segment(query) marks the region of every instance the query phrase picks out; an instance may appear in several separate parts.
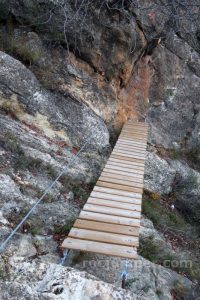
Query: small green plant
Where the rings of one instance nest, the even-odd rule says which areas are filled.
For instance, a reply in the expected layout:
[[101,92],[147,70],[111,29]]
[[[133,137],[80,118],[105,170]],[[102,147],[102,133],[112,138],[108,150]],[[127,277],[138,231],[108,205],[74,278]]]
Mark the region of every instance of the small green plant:
[[45,166],[45,171],[49,178],[55,178],[57,174],[54,168],[49,164]]
[[75,253],[72,259],[71,265],[74,266],[78,264],[79,264],[85,260],[85,253],[81,251],[79,253]]
[[[1,32],[0,35],[0,48],[7,53],[18,58],[26,64],[26,63],[31,64],[36,63],[41,57],[42,53],[41,49],[35,48],[28,44],[26,39],[22,37],[15,38],[14,33],[13,27],[10,23],[9,25],[9,29],[7,33]],[[7,26],[8,28],[8,23]]]
[[196,298],[196,297],[191,295],[191,289],[190,291],[180,282],[176,280],[173,285],[172,289],[171,290],[171,294],[173,297],[173,299],[182,300],[195,300]]
[[59,180],[62,184],[65,189],[65,193],[66,192],[70,189],[71,185],[70,178],[66,175],[62,175],[60,179]]
[[132,284],[136,282],[138,280],[135,278],[129,278],[131,279],[127,279],[125,283],[125,288],[129,289],[130,287],[131,289]]
[[54,199],[54,195],[52,193],[48,193],[44,198],[44,202],[48,203],[52,203]]
[[106,80],[109,82],[112,80],[116,72],[116,70],[112,67],[111,67],[107,69],[105,75]]
[[1,254],[0,257],[0,279],[3,280],[8,280],[10,276],[10,272],[11,268],[9,261],[9,256],[6,254]]
[[55,90],[56,90],[58,86],[57,85],[56,77],[52,68],[48,67],[44,68],[46,69],[36,68],[34,69],[34,73],[41,83],[46,89]]
[[86,202],[88,198],[90,193],[91,193],[91,188],[90,188],[86,185],[87,186],[76,185],[78,186],[73,186],[72,190],[74,194],[74,198],[79,200],[80,205],[82,205]]
[[191,172],[187,178],[180,181],[174,188],[174,192],[177,193],[181,194],[182,193],[187,192],[187,190],[197,189],[199,185],[197,177],[195,176],[193,172]]
[[111,131],[110,136],[110,140],[109,142],[112,148],[114,147],[116,143],[118,138],[121,131],[121,128],[117,127],[115,129],[114,127]]
[[63,33],[59,31],[53,30],[50,32],[50,36],[53,42],[54,41],[63,41],[64,39]]
[[158,297],[161,296],[163,296],[163,292],[159,287],[157,290],[156,288],[156,293]]
[[60,235],[64,234],[68,234],[73,225],[74,221],[75,220],[69,220],[71,221],[67,221],[64,225],[55,225],[54,228],[54,234],[62,234]]
[[200,148],[198,147],[194,148],[193,148],[186,152],[186,157],[187,159],[191,164],[194,169],[200,170]]
[[40,233],[41,227],[37,226],[31,225],[29,231],[29,232],[34,236]]
[[149,291],[151,287],[148,285],[145,286],[141,289],[145,292],[143,293],[148,293],[148,291]]
[[19,143],[18,139],[11,133],[6,133],[2,139],[2,141],[4,144],[4,148],[9,151],[10,151],[14,154],[20,155],[23,154],[23,151],[20,146]]
[[152,262],[156,262],[158,258],[159,254],[159,250],[157,245],[155,243],[153,237],[150,237],[146,238],[141,241],[140,242],[138,252],[140,255]]
[[15,159],[14,166],[17,171],[19,169],[24,170],[28,169],[31,171],[35,170],[40,169],[42,164],[41,160],[29,157],[28,157],[25,155],[23,150],[20,145],[19,141],[14,135],[10,133],[6,133],[2,139],[4,146],[5,149],[11,152],[15,155]]
[[178,229],[184,229],[187,225],[186,221],[176,212],[162,206],[160,202],[148,198],[143,200],[142,206],[142,210],[144,214],[145,215],[150,219],[151,219],[154,224],[156,228],[161,229],[165,228],[167,226],[171,228]]
[[37,62],[41,57],[41,51],[38,49],[34,49],[30,47],[30,46],[25,43],[24,44],[19,42],[15,41],[13,48],[13,51],[15,55],[19,56],[21,60],[25,63],[27,63],[32,64]]
[[172,97],[174,94],[174,90],[170,89],[166,90],[166,96],[168,97]]
[[15,161],[15,169],[25,170],[27,169],[31,171],[37,170],[41,168],[41,164],[42,164],[41,160],[29,157],[26,157],[23,152],[22,154],[16,156]]
[[181,158],[182,154],[181,149],[177,148],[173,148],[171,151],[171,156],[172,158],[177,160]]

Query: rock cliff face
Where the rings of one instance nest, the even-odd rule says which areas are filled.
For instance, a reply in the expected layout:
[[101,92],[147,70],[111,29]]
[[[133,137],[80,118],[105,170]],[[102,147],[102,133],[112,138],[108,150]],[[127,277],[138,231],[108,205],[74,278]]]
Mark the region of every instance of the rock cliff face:
[[[0,268],[2,299],[24,299],[94,299],[91,292],[92,287],[96,292],[96,299],[196,299],[200,294],[197,289],[200,278],[199,263],[200,179],[200,42],[199,1],[143,1],[35,0],[0,0],[0,189],[0,231],[2,241],[40,196],[67,162],[73,159],[81,147],[89,140],[84,150],[40,205],[9,246],[2,258]],[[87,198],[101,171],[123,124],[129,118],[149,122],[148,154],[145,175],[145,192],[142,212],[153,221],[154,225],[147,219],[143,219],[140,254],[152,262],[145,270],[149,275],[142,282],[144,267],[133,269],[127,288],[130,292],[118,290],[84,273],[52,265],[59,260],[57,246],[66,234]],[[107,275],[87,263],[84,267],[79,261],[99,261],[103,257],[80,254],[72,260],[72,265],[88,272],[107,282],[118,284],[113,265]],[[188,268],[173,266],[174,261],[180,263],[185,259],[193,264]],[[57,289],[57,281],[64,277],[63,285]],[[40,285],[43,270],[48,273]],[[73,275],[77,280],[70,290]],[[167,269],[158,265],[166,265],[165,261],[170,261]],[[24,290],[19,286],[23,276]],[[38,274],[32,274],[38,266]],[[27,278],[31,272],[31,283]],[[153,275],[156,281],[150,280]],[[16,279],[15,285],[10,284]]]

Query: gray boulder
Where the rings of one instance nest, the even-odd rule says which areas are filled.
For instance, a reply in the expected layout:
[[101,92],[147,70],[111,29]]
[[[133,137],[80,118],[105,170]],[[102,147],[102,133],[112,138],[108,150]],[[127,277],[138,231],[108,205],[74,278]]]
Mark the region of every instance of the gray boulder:
[[162,194],[168,194],[172,189],[172,184],[176,173],[174,169],[163,159],[162,159],[154,153],[149,153],[147,154],[147,158],[145,164],[145,168],[144,185],[145,189],[149,190],[150,191]]
[[106,127],[102,120],[89,110],[86,105],[80,103],[71,97],[66,98],[51,93],[43,89],[32,72],[31,72],[21,63],[10,56],[0,51],[0,65],[1,63],[0,76],[1,82],[0,87],[2,94],[1,105],[9,105],[10,109],[15,110],[16,116],[22,121],[27,122],[40,128],[49,138],[60,138],[69,143],[79,146],[85,142],[90,137],[90,144],[100,151],[109,146],[109,135]]
[[[101,300],[109,299],[110,300],[136,300],[137,296],[120,288],[117,288],[107,283],[103,282],[92,276],[84,272],[82,272],[68,268],[63,267],[57,264],[39,263],[17,263],[14,268],[13,271],[10,275],[10,279],[4,282],[0,282],[1,296],[2,300],[11,299],[47,299],[60,299],[69,300],[73,299],[80,300],[91,300],[95,298]],[[12,282],[13,278],[15,282]]]

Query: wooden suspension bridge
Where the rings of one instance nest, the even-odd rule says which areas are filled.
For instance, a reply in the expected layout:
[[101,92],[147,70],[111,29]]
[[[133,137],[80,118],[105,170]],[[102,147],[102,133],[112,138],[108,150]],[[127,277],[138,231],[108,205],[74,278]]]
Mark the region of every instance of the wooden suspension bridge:
[[103,170],[99,179],[91,194],[65,240],[62,245],[62,249],[72,249],[93,252],[108,255],[132,259],[137,259],[137,248],[139,244],[139,234],[143,185],[144,171],[148,130],[147,123],[127,121],[122,130],[118,140],[106,165]]

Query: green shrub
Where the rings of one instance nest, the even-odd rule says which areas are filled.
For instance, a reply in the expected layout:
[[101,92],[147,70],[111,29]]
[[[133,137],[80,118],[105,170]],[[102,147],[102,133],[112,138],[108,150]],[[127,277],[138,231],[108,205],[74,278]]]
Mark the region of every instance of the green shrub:
[[172,159],[177,159],[175,160],[181,159],[182,155],[181,149],[177,148],[173,148],[171,151],[171,155],[170,155]]
[[182,180],[174,187],[173,192],[175,193],[179,193],[179,194],[189,191],[187,190],[197,189],[199,185],[198,180],[194,173],[192,171],[191,173],[187,178]]
[[72,227],[74,222],[74,220],[69,220],[71,221],[67,221],[64,225],[55,225],[54,228],[54,234],[61,234],[61,235],[65,234],[67,235]]
[[11,271],[11,266],[9,260],[9,256],[6,254],[1,254],[0,257],[0,280],[9,280],[10,275]]
[[127,288],[127,289],[132,287],[130,286],[138,280],[135,278],[129,278],[131,279],[127,279],[125,283],[125,288]]
[[7,53],[21,60],[23,63],[27,64],[33,64],[37,62],[41,57],[42,54],[40,49],[35,49],[31,47],[27,43],[27,41],[26,41],[21,38],[18,40],[17,41],[11,33],[10,35],[4,36],[0,36],[0,48]]
[[121,128],[117,127],[115,128],[113,128],[110,134],[110,138],[109,142],[112,148],[114,147],[117,141],[121,131]]
[[174,280],[173,288],[171,290],[171,294],[173,297],[173,299],[180,300],[195,300],[197,296],[191,295],[191,290],[186,288],[187,287],[183,285],[180,281],[176,280],[175,282]]
[[54,179],[57,175],[57,173],[53,167],[49,164],[45,166],[44,167],[45,171],[49,178],[53,178]]
[[138,252],[138,254],[142,256],[152,262],[157,262],[158,257],[159,255],[159,251],[158,247],[155,243],[153,237],[149,237],[147,238],[146,238],[141,241],[140,242]]
[[33,64],[35,63],[41,58],[41,54],[42,54],[40,49],[34,49],[29,46],[25,43],[21,42],[16,42],[15,40],[14,44],[13,49],[14,54],[18,56],[24,63],[29,63]]
[[38,159],[27,157],[23,154],[19,155],[17,155],[15,161],[15,169],[26,170],[35,171],[41,169],[42,161]]
[[14,154],[18,155],[22,155],[23,153],[23,151],[20,146],[17,138],[11,133],[5,133],[5,134],[2,139],[1,139],[4,144],[4,148],[9,151],[13,153]]
[[186,152],[186,157],[188,161],[193,165],[191,166],[195,168],[194,169],[200,170],[200,147],[195,147],[197,148],[192,148],[192,149]]
[[166,207],[162,206],[160,202],[155,200],[149,199],[148,198],[143,200],[142,205],[142,211],[144,215],[145,215],[150,219],[151,219],[154,224],[156,228],[161,229],[165,228],[167,226],[174,229],[184,229],[187,225],[186,221],[175,211],[172,211]]

